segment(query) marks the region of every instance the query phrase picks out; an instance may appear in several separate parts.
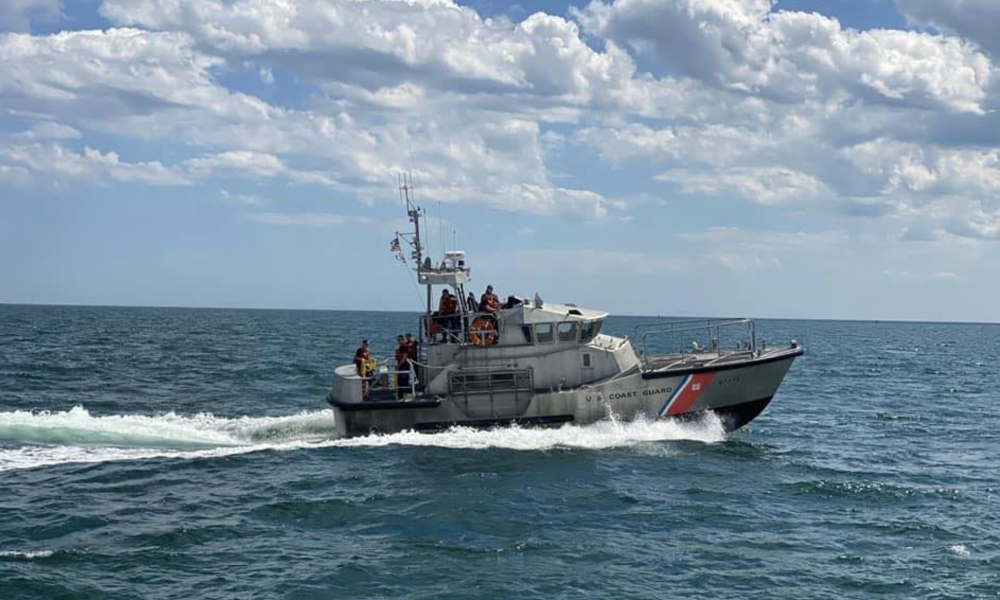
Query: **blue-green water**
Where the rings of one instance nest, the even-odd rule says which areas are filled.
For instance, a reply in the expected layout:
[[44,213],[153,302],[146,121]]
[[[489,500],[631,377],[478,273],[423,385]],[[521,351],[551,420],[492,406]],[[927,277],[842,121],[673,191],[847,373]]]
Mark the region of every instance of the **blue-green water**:
[[[43,598],[666,598],[994,598],[1000,596],[1000,433],[996,430],[1000,382],[1000,326],[761,320],[758,335],[777,342],[797,337],[809,351],[793,367],[772,406],[746,429],[724,436],[715,422],[615,424],[545,430],[455,431],[437,435],[402,434],[347,440],[334,440],[332,418],[322,403],[334,365],[348,361],[359,338],[366,335],[387,355],[393,335],[415,328],[410,315],[377,313],[0,306],[0,599]],[[605,331],[627,335],[638,320],[612,317]]]

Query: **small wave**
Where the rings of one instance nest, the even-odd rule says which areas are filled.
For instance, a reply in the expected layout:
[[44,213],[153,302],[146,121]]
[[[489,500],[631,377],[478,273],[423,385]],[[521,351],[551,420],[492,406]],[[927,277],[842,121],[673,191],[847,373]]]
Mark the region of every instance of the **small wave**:
[[920,415],[896,414],[885,412],[879,412],[874,414],[874,419],[880,421],[920,421],[924,418]]
[[35,413],[24,411],[0,413],[0,441],[26,444],[20,447],[0,450],[0,472],[65,464],[94,463],[160,458],[191,459],[223,457],[266,450],[283,451],[307,448],[416,446],[471,450],[502,449],[522,451],[545,451],[557,449],[597,450],[640,446],[658,442],[687,440],[715,444],[726,439],[724,426],[718,416],[710,415],[696,421],[605,421],[585,426],[567,425],[557,429],[511,428],[484,430],[457,427],[440,433],[428,434],[410,431],[337,440],[334,412],[326,410],[279,417],[242,417],[230,419],[207,414],[183,416],[172,413],[157,416],[129,415],[94,416],[81,406],[65,412]]
[[50,550],[36,551],[7,551],[0,551],[0,558],[9,558],[34,559],[51,557],[55,552]]
[[957,489],[941,487],[918,487],[879,482],[869,483],[864,483],[845,481],[838,481],[819,480],[793,483],[791,487],[804,493],[814,493],[829,497],[867,497],[873,499],[892,499],[899,500],[917,497],[938,496],[953,496],[961,493]]
[[947,548],[949,552],[959,556],[969,556],[970,552],[964,544],[954,544]]

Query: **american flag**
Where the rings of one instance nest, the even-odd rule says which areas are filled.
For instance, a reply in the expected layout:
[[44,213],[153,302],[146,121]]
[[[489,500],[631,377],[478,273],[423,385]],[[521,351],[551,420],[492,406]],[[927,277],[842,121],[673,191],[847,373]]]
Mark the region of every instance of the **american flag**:
[[405,257],[401,249],[398,236],[392,240],[390,244],[390,251],[394,253],[396,259],[401,262],[405,263]]

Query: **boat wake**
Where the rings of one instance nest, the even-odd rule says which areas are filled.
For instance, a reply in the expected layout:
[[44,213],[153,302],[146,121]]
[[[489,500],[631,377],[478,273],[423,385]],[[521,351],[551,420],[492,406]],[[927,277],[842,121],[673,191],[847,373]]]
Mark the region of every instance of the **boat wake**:
[[515,427],[481,430],[458,427],[436,434],[427,434],[410,431],[391,434],[338,440],[339,446],[375,446],[402,445],[481,450],[490,449],[503,449],[523,451],[543,451],[559,449],[598,450],[634,446],[646,443],[685,440],[712,443],[725,441],[725,428],[717,416],[711,414],[699,420],[686,422],[668,421],[628,421],[607,420],[584,426],[566,425],[556,429]]
[[556,429],[535,429],[511,428],[484,431],[458,427],[438,434],[406,432],[338,440],[334,413],[330,409],[277,417],[251,417],[225,418],[206,413],[188,416],[171,413],[156,415],[118,415],[94,416],[80,406],[63,412],[0,411],[0,472],[74,463],[96,463],[157,458],[196,459],[228,456],[266,450],[281,451],[309,448],[345,447],[422,446],[469,450],[503,449],[523,451],[544,451],[558,449],[596,450],[678,440],[713,443],[725,440],[725,430],[720,420],[713,415],[692,422],[654,421],[619,422],[607,421],[585,426],[566,426]]

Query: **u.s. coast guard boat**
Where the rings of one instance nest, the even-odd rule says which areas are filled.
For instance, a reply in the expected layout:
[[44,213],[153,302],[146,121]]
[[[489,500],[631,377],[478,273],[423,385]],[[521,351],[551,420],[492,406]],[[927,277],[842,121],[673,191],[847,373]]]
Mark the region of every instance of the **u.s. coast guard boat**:
[[[792,362],[805,351],[794,341],[779,348],[758,344],[752,319],[720,321],[662,321],[637,327],[633,340],[600,332],[607,313],[566,304],[551,304],[536,297],[527,301],[512,297],[498,310],[484,315],[464,301],[471,274],[462,252],[445,252],[445,260],[435,267],[423,253],[420,235],[422,212],[413,202],[405,178],[402,190],[414,233],[397,235],[410,244],[419,283],[426,287],[427,304],[420,328],[420,339],[403,371],[393,361],[379,366],[358,362],[337,367],[327,402],[333,406],[341,435],[349,436],[409,430],[436,431],[456,426],[481,428],[512,425],[586,424],[609,418],[624,420],[695,417],[710,411],[718,415],[727,429],[734,430],[750,422],[770,403]],[[457,296],[456,314],[442,315],[434,311],[435,288],[444,287]]]

